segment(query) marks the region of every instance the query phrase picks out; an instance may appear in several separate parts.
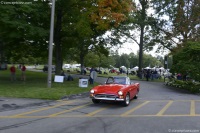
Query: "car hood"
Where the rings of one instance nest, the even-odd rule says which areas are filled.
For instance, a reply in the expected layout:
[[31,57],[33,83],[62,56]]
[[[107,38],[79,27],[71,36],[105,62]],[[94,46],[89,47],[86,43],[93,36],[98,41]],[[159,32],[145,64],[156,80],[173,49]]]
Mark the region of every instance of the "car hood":
[[95,90],[96,95],[98,93],[104,93],[113,94],[117,94],[119,90],[123,89],[125,86],[124,85],[114,84],[111,84],[107,85],[101,85],[97,86],[94,88],[92,89]]

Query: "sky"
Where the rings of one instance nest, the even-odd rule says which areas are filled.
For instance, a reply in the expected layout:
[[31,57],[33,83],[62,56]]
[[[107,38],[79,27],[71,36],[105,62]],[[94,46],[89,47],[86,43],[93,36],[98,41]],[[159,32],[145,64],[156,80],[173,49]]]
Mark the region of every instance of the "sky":
[[121,48],[118,49],[119,54],[121,54],[125,53],[130,54],[132,52],[136,54],[137,54],[138,49],[139,51],[139,46],[137,44],[133,43],[124,43]]
[[[129,54],[133,52],[133,53],[137,54],[137,53],[139,49],[139,48],[138,44],[134,43],[132,43],[126,42],[128,43],[124,43],[121,47],[122,48],[116,48],[116,47],[112,49],[118,49],[118,53],[121,55],[122,54]],[[166,53],[167,55],[167,52],[163,52],[157,53],[155,52],[157,48],[157,46],[154,46],[154,49],[152,51],[148,52],[145,51],[145,53],[150,54],[155,57],[158,55],[163,56],[163,58]]]

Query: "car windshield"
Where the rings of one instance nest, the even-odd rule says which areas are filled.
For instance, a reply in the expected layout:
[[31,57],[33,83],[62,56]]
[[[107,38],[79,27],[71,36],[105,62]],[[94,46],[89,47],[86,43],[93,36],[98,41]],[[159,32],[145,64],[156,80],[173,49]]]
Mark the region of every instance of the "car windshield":
[[124,77],[109,77],[106,83],[109,84],[113,84],[111,83],[116,84],[124,84],[125,86],[126,82],[126,78]]
[[119,84],[124,84],[125,86],[126,82],[126,78],[124,77],[114,77],[114,83]]

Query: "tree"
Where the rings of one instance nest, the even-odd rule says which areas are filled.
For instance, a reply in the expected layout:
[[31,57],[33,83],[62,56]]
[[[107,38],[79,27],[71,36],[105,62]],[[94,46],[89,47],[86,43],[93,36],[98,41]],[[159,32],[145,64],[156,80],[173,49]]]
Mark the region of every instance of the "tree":
[[[66,0],[57,0],[56,3],[55,17],[54,42],[54,54],[56,65],[56,74],[60,73],[61,68],[64,57],[73,49],[74,50],[71,54],[76,51],[76,55],[79,55],[79,62],[83,65],[84,60],[84,56],[92,49],[98,49],[102,52],[104,48],[103,47],[107,45],[106,40],[103,36],[107,31],[117,27],[126,19],[126,15],[131,11],[131,0],[96,0],[98,1],[90,0]],[[42,57],[47,61],[48,41],[49,33],[50,7],[48,2],[37,1],[30,5],[5,5],[0,7],[1,10],[0,21],[1,26],[0,29],[1,38],[0,36],[1,46],[5,49],[11,47],[14,49],[1,52],[6,54],[10,58],[12,57],[13,61],[17,61],[23,56],[29,55],[35,57]]]
[[[137,22],[140,28],[140,37],[139,52],[139,71],[140,73],[143,67],[143,49],[144,33],[144,28],[145,30],[147,16],[146,11],[148,7],[148,1],[146,0],[142,0],[138,1],[140,2],[142,9],[141,7],[141,11],[139,11],[138,21]],[[141,75],[140,76],[141,78]]]
[[[115,61],[115,65],[114,66],[118,68],[122,66],[124,66],[128,68],[132,68],[136,66],[138,66],[139,55],[139,51],[137,55],[133,54],[135,53],[131,53],[128,55],[129,54],[124,54],[120,55],[116,53],[112,55],[112,57]],[[143,57],[144,67],[150,66],[151,67],[159,67],[163,66],[163,63],[161,59],[160,58],[156,58],[151,55],[144,53],[144,59]]]
[[172,72],[177,73],[182,73],[182,75],[187,75],[191,76],[189,77],[197,81],[200,81],[200,54],[199,56],[200,50],[200,42],[186,42],[188,43],[184,45],[186,46],[184,47],[177,52],[177,53],[173,55],[173,61]]
[[[87,27],[88,31],[84,32],[80,32],[82,33],[81,35],[83,39],[80,42],[78,46],[80,54],[80,60],[81,64],[83,63],[84,55],[87,54],[88,50],[97,49],[104,53],[105,53],[105,51],[103,47],[107,46],[107,41],[103,36],[106,32],[110,30],[119,26],[121,22],[123,22],[126,18],[126,14],[132,10],[130,10],[131,6],[129,3],[132,1],[128,0],[123,1],[115,0],[100,0],[96,2],[96,3],[92,1],[92,7],[87,8],[83,15],[83,19],[90,20],[85,27]],[[93,33],[91,34],[85,34],[87,33]],[[88,21],[83,21],[84,23]],[[83,25],[82,23],[81,26]],[[79,28],[82,29],[84,28]]]
[[132,68],[136,66],[138,66],[138,61],[139,63],[138,58],[139,60],[138,55],[133,54],[135,53],[130,53],[129,56],[130,68]]
[[[147,12],[151,5],[151,2],[147,0],[135,0],[134,4],[133,2],[132,4],[135,10],[132,11],[129,16],[129,19],[122,24],[118,29],[118,31],[116,31],[114,35],[118,36],[122,36],[126,38],[125,41],[130,41],[134,43],[138,44],[139,48],[139,58],[138,63],[140,73],[143,67],[143,50],[144,52],[145,48],[152,49],[152,47],[147,47],[150,45],[153,34],[149,34],[150,29],[154,24],[156,21],[153,16],[153,15],[147,13]],[[137,39],[138,37],[139,35],[139,39]]]
[[101,67],[108,68],[110,68],[110,66],[114,66],[115,62],[115,60],[110,56],[107,57],[105,56],[102,57]]
[[160,0],[153,0],[154,9],[158,15],[156,16],[158,24],[157,22],[154,27],[154,32],[157,32],[157,36],[154,39],[155,43],[156,41],[159,46],[159,49],[163,48],[167,48],[168,49],[172,52],[176,52],[176,49],[179,49],[185,45],[187,41],[198,41],[199,39],[200,26],[199,25],[200,17],[199,19],[200,1],[198,0],[175,0],[171,1],[167,0],[166,1]]
[[62,61],[62,48],[64,47],[65,52],[71,52],[70,54],[74,53],[79,56],[79,61],[82,67],[84,64],[84,58],[91,49],[95,49],[101,47],[101,48],[106,45],[105,40],[102,36],[107,31],[117,26],[126,19],[126,15],[130,10],[131,6],[130,5],[131,0],[126,0],[122,1],[118,0],[100,0],[96,1],[90,0],[76,0],[78,1],[70,0],[68,1],[62,0],[57,1],[56,17],[55,38],[55,43],[56,65],[58,66],[56,69],[56,73],[60,72]]
[[130,68],[129,55],[127,54],[122,54],[120,57],[120,66],[118,67],[124,66],[128,68]]
[[96,54],[92,52],[88,53],[85,57],[85,63],[84,61],[85,66],[93,67],[97,67],[101,64],[99,64],[100,60],[99,56]]
[[100,54],[100,57],[97,53],[96,55],[96,52],[89,52],[85,57],[85,63],[84,61],[85,66],[94,67],[100,67],[109,68],[111,64],[113,67],[115,63],[115,62],[113,58],[110,56],[105,56],[104,54]]
[[145,53],[144,56],[143,60],[144,64],[144,67],[156,67],[163,66],[160,60],[156,58],[151,55]]
[[19,60],[22,57],[24,57],[28,55],[36,57],[43,56],[47,54],[46,50],[47,48],[46,42],[48,35],[49,23],[46,23],[50,21],[49,20],[50,9],[48,3],[44,2],[39,2],[31,4],[11,5],[12,4],[0,6],[1,13],[0,16],[0,25],[1,23],[0,31],[1,37],[0,35],[0,40],[2,41],[1,45],[3,45],[3,52],[8,59],[12,57],[15,62]]

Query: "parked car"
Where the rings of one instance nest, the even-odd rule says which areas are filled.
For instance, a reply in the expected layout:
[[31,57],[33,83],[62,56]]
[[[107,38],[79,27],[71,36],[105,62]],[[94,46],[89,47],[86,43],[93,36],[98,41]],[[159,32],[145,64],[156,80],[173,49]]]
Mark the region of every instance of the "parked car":
[[[48,72],[48,65],[44,65],[43,70],[43,72]],[[52,72],[55,72],[56,68],[55,69],[55,65],[52,65]]]
[[100,102],[103,101],[114,101],[121,102],[124,106],[128,106],[130,102],[131,99],[137,99],[140,88],[138,87],[140,86],[139,83],[131,83],[130,78],[126,76],[115,76],[113,77],[109,77],[104,85],[99,85],[95,87],[90,90],[90,97],[95,104]]
[[109,73],[118,73],[120,72],[116,69],[118,68],[113,68],[109,70]]

